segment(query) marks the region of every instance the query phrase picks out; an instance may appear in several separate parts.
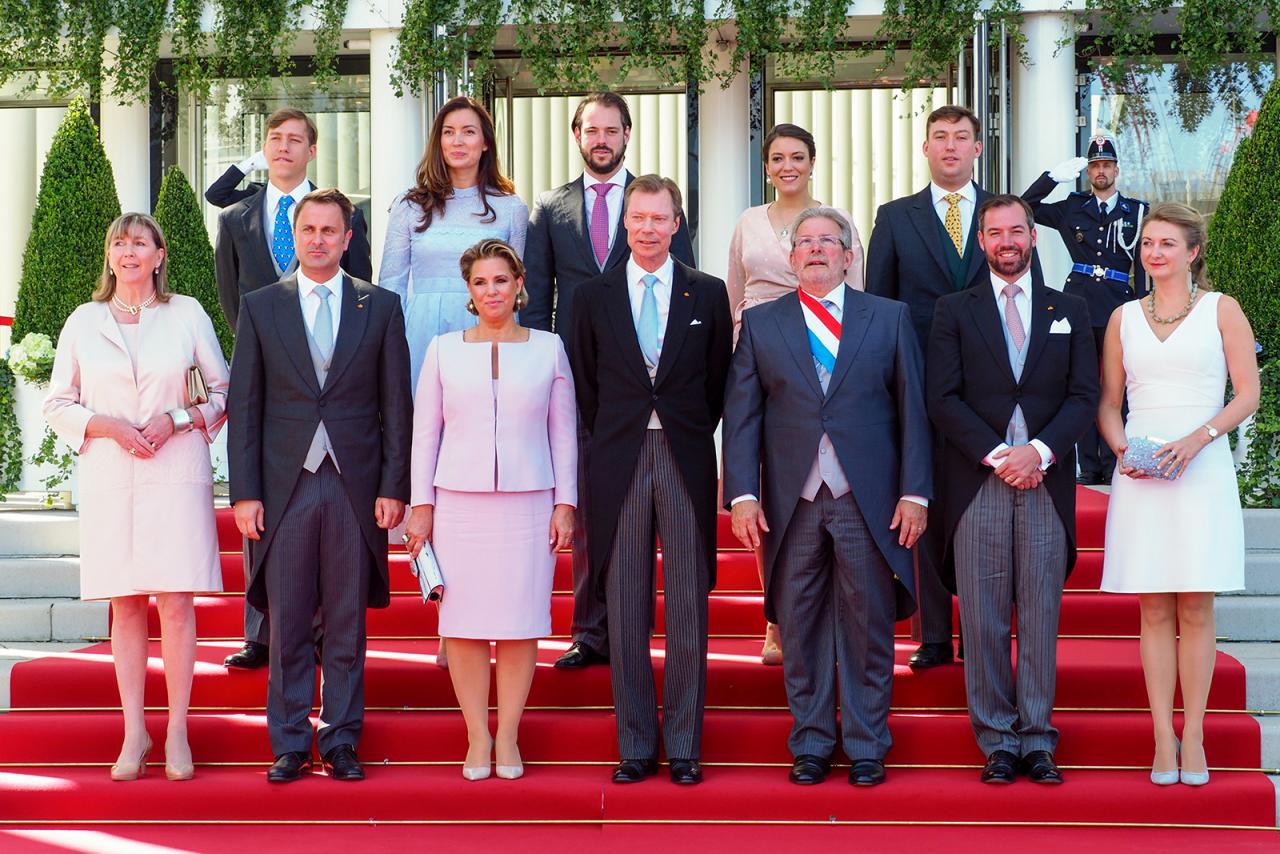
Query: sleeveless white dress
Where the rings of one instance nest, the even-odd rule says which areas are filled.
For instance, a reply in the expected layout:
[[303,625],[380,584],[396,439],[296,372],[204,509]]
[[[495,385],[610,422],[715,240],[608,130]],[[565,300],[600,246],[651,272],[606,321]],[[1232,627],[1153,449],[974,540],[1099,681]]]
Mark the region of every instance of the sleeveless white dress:
[[[1107,517],[1102,591],[1131,593],[1168,592],[1220,592],[1244,589],[1244,530],[1236,477],[1227,438],[1223,436],[1203,448],[1178,480],[1134,479],[1114,473]],[[1169,337],[1161,343],[1144,317],[1145,299],[1128,302],[1121,309],[1121,336],[1129,411],[1125,435],[1175,440],[1202,426],[1223,409],[1227,370],[1217,318],[1219,293],[1206,293]]]

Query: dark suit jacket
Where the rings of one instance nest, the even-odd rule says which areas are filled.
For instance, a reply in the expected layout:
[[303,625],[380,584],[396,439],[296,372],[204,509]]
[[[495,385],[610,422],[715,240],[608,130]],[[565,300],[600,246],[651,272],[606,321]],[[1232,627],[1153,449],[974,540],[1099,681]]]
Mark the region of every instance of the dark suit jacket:
[[[220,305],[230,328],[237,329],[240,298],[252,291],[274,282],[279,278],[266,243],[266,226],[264,222],[265,184],[255,184],[249,194],[221,212],[215,249],[215,274]],[[366,222],[357,208],[353,216],[351,241],[341,260],[342,269],[353,278],[367,281],[373,277]],[[233,165],[227,173],[242,174]],[[214,190],[212,186],[206,196]]]
[[[944,579],[954,592],[954,564],[951,543],[959,520],[992,470],[981,461],[1003,441],[1016,405],[1021,405],[1030,438],[1045,442],[1056,459],[1045,473],[1043,486],[1050,494],[1068,536],[1068,574],[1075,563],[1075,444],[1095,418],[1099,394],[1097,355],[1085,303],[1079,298],[1048,288],[1033,270],[1032,315],[1027,357],[1020,380],[1014,379],[1002,330],[1002,315],[989,279],[970,289],[938,299],[928,350],[926,380],[929,414],[943,442],[944,517],[946,548]],[[1070,333],[1050,333],[1051,323],[1064,319],[1070,323]]]
[[[566,341],[573,328],[571,313],[575,290],[580,284],[601,274],[601,268],[597,265],[589,234],[583,180],[580,175],[576,180],[540,194],[530,218],[524,258],[529,303],[520,313],[520,324],[531,328],[558,332]],[[685,217],[681,210],[679,229],[673,237],[670,252],[673,257],[688,267],[695,267],[692,246]],[[630,254],[625,230],[620,217],[614,242],[604,268],[607,272],[624,264]],[[635,177],[624,170],[624,188]]]
[[713,435],[721,416],[732,345],[732,321],[724,282],[674,261],[671,304],[656,379],[650,380],[639,345],[627,289],[626,266],[621,264],[577,288],[574,297],[574,327],[569,350],[581,420],[589,434],[587,483],[592,502],[587,515],[589,560],[600,595],[620,510],[634,471],[651,412],[656,410],[694,507],[698,526],[703,536],[710,586],[714,587],[718,472]]
[[[932,441],[924,400],[922,356],[905,305],[845,287],[841,340],[835,368],[824,396],[818,380],[808,342],[806,324],[795,292],[745,311],[726,393],[723,441],[725,468],[723,495],[727,506],[738,495],[759,495],[771,531],[765,535],[765,590],[769,591],[774,564],[824,432],[828,435],[877,547],[896,576],[899,619],[914,611],[914,577],[911,551],[898,545],[898,533],[888,529],[898,502],[905,493],[932,498]],[[772,622],[777,617],[772,597],[766,594],[766,615]]]
[[342,480],[377,568],[370,581],[369,607],[386,607],[389,603],[386,531],[377,527],[373,509],[378,496],[408,501],[412,411],[408,351],[398,297],[367,282],[345,277],[339,325],[329,373],[323,389],[318,386],[294,276],[244,295],[231,371],[228,445],[231,501],[256,500],[264,502],[265,528],[261,541],[253,549],[253,565],[247,598],[262,610],[267,606],[262,566],[299,475],[318,423],[323,420],[341,469]]
[[237,166],[233,164],[209,186],[204,194],[206,201],[218,208],[225,208],[249,197],[266,186],[263,182],[249,182],[245,189],[238,188],[246,175]]

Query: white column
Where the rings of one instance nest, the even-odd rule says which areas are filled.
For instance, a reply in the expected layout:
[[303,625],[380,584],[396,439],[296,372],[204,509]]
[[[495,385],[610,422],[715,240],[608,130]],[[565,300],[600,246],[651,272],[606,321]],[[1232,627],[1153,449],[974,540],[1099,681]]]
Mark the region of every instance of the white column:
[[122,211],[150,212],[151,197],[150,190],[150,118],[148,97],[125,105],[117,100],[109,89],[104,91],[101,105],[100,126],[101,137],[107,156],[111,163],[117,191]]
[[376,278],[381,259],[387,213],[394,198],[412,186],[417,164],[421,157],[425,141],[422,100],[414,96],[397,97],[390,83],[392,55],[397,42],[398,30],[374,29],[370,31],[371,121],[374,131],[371,136],[370,211],[371,244]]
[[[1029,13],[1024,16],[1023,31],[1027,38],[1026,50],[1032,61],[1030,67],[1014,64],[1012,86],[1012,190],[1020,193],[1044,171],[1076,154],[1076,88],[1074,54],[1070,48],[1059,48],[1060,39],[1075,32],[1072,17],[1055,12]],[[1038,229],[1038,246],[1047,284],[1060,289],[1070,269],[1070,259],[1057,233],[1048,229]],[[1048,199],[1058,201],[1075,187],[1064,183]]]
[[[0,109],[0,139],[4,140],[5,153],[9,166],[6,204],[0,206],[0,316],[13,317],[23,256],[36,200],[36,179],[42,165],[36,159],[35,130],[35,110],[28,108]],[[0,325],[0,352],[8,349],[10,327]]]
[[[728,248],[738,216],[750,205],[750,183],[747,179],[751,166],[749,125],[750,121],[748,76],[745,71],[736,77],[728,89],[722,89],[715,81],[707,83],[699,99],[699,231],[696,249],[699,269],[722,279],[727,271]],[[718,63],[727,63],[727,51],[718,56]]]

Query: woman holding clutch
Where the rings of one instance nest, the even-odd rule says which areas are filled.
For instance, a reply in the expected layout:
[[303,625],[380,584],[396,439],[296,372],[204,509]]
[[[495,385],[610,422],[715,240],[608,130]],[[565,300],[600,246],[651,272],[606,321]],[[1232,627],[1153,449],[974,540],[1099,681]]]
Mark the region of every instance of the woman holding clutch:
[[[1150,296],[1121,305],[1111,316],[1104,341],[1102,391],[1097,425],[1119,461],[1108,508],[1102,590],[1138,594],[1141,612],[1141,655],[1154,728],[1155,753],[1150,780],[1157,785],[1205,785],[1209,776],[1203,741],[1203,724],[1215,657],[1213,593],[1244,588],[1244,534],[1236,477],[1226,434],[1256,410],[1260,396],[1253,331],[1235,299],[1208,291],[1203,254],[1206,230],[1203,218],[1188,206],[1170,203],[1156,206],[1143,221],[1139,257],[1153,283]],[[1180,681],[1183,704],[1181,759],[1173,721],[1175,685]],[[1223,406],[1228,376],[1235,392],[1232,401]],[[1122,420],[1121,403],[1126,393],[1129,405],[1128,423]]]
[[[425,542],[431,542],[446,583],[439,616],[439,631],[450,650],[449,672],[467,726],[469,746],[462,773],[467,780],[487,779],[495,751],[497,776],[513,780],[524,773],[518,746],[518,729],[534,673],[538,639],[550,634],[550,601],[556,551],[571,544],[576,500],[577,422],[572,375],[558,335],[519,327],[513,315],[525,302],[523,265],[512,246],[502,241],[488,238],[465,250],[459,263],[469,296],[467,308],[479,318],[475,328],[441,334],[429,344],[417,385],[411,470],[412,510],[405,531],[410,553],[416,557]],[[494,740],[488,718],[490,641],[496,641],[498,728]]]
[[[114,781],[132,780],[144,774],[151,743],[144,716],[144,690],[148,653],[148,608],[151,595],[156,597],[162,638],[160,647],[169,702],[164,772],[171,781],[191,779],[194,769],[187,737],[187,719],[196,647],[193,593],[222,591],[214,517],[209,444],[224,422],[229,373],[210,319],[194,298],[169,293],[164,237],[154,218],[131,212],[116,219],[106,234],[103,271],[91,301],[76,308],[60,333],[44,415],[58,436],[78,451],[81,576],[81,599],[111,601],[111,647],[125,722],[124,743],[110,774]],[[188,401],[188,372],[198,367],[207,388],[207,403]]]

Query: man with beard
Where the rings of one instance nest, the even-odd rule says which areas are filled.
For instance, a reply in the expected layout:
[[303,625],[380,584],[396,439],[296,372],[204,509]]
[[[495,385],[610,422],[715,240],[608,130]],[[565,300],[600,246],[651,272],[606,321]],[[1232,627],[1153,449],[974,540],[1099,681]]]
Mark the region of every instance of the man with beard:
[[[1119,170],[1115,141],[1103,135],[1091,139],[1086,158],[1073,158],[1042,174],[1021,196],[1032,206],[1037,223],[1058,230],[1074,263],[1065,283],[1065,292],[1081,296],[1086,301],[1100,361],[1105,329],[1115,307],[1147,293],[1146,273],[1141,263],[1134,263],[1142,220],[1149,208],[1148,202],[1123,196],[1115,188]],[[1079,443],[1080,483],[1091,484],[1109,483],[1115,464],[1114,454],[1092,424]],[[1072,192],[1066,199],[1053,203],[1041,202],[1061,183],[1074,182],[1085,167],[1092,192]]]
[[[977,211],[978,241],[990,267],[989,281],[938,299],[927,356],[926,384],[929,415],[942,442],[940,466],[944,509],[944,575],[958,595],[967,648],[965,680],[971,724],[987,760],[980,779],[988,783],[1011,783],[1019,769],[1037,784],[1063,782],[1053,757],[1059,734],[1050,721],[1055,691],[1056,641],[1063,585],[1075,558],[1075,443],[1095,417],[1100,382],[1087,308],[1082,298],[1050,289],[1030,263],[1036,236],[1030,205],[1014,195],[998,195],[980,204]],[[1011,666],[1011,617],[1017,602],[1017,679]]]
[[[632,125],[628,104],[619,94],[599,91],[581,100],[570,125],[585,166],[583,176],[539,196],[530,218],[524,259],[528,304],[520,312],[520,323],[528,328],[559,332],[569,350],[573,326],[571,315],[574,294],[578,285],[625,263],[631,255],[622,223],[624,190],[634,177],[623,165]],[[575,516],[572,571],[574,594],[572,644],[556,663],[558,668],[579,668],[608,661],[607,611],[590,581],[586,539],[588,510],[586,445],[581,429],[579,435],[579,501]],[[671,240],[670,255],[688,267],[694,267],[693,251],[683,209],[677,211],[679,227]]]

